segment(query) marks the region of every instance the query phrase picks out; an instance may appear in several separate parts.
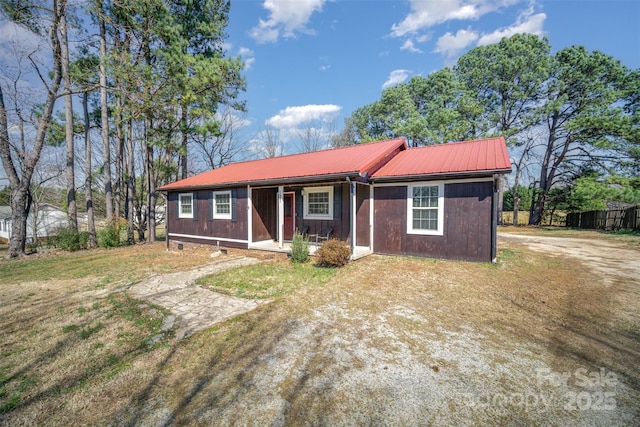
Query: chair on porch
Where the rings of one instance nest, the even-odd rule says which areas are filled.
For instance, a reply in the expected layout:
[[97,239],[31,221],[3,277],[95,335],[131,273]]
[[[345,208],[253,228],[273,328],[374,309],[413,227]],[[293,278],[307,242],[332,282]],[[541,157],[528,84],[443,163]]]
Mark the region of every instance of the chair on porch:
[[304,225],[306,226],[301,227],[298,231],[302,237],[308,237],[309,227],[309,226]]
[[310,241],[315,239],[315,244],[318,245],[321,241],[325,241],[329,239],[331,234],[333,230],[333,227],[328,227],[315,234],[310,234],[309,237]]

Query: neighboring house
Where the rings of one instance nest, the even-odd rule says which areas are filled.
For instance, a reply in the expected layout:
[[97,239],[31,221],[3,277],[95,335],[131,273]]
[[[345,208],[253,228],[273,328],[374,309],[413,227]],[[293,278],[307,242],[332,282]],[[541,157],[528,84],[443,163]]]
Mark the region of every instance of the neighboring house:
[[[27,241],[32,243],[36,239],[46,238],[54,235],[57,229],[68,226],[68,221],[66,212],[50,204],[43,203],[38,205],[37,208],[32,207],[31,211],[27,220]],[[0,239],[6,241],[10,240],[12,223],[11,214],[11,208],[8,206],[0,206]]]
[[160,191],[167,191],[167,243],[201,243],[243,248],[283,250],[297,229],[310,235],[330,233],[331,237],[350,242],[354,257],[369,253],[391,254],[479,261],[493,261],[496,253],[497,183],[500,174],[508,173],[511,169],[504,137],[415,148],[408,148],[404,138],[340,148],[231,164],[161,187]]

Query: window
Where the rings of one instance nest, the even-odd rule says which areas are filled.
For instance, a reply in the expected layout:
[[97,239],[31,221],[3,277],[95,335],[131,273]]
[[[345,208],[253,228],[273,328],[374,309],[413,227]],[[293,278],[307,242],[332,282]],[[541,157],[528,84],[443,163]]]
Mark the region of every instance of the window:
[[306,187],[304,190],[304,219],[333,219],[333,187]]
[[222,192],[214,192],[212,200],[213,206],[213,219],[232,219],[231,195],[231,191],[226,191]]
[[408,201],[408,213],[407,234],[413,234],[438,235],[443,235],[443,217],[444,192],[443,184],[426,183],[408,186],[407,203]]
[[179,206],[179,213],[178,218],[193,218],[193,193],[185,193],[183,194],[179,194],[178,200]]

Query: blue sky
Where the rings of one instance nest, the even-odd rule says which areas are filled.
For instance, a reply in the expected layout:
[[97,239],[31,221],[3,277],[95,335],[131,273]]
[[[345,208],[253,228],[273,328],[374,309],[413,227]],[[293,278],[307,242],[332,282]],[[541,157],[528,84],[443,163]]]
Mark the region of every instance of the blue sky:
[[[476,46],[497,42],[504,36],[524,32],[548,37],[554,51],[573,45],[582,45],[591,50],[599,50],[614,57],[630,68],[640,68],[640,0],[587,1],[501,0],[403,0],[232,0],[226,48],[228,55],[244,57],[247,91],[241,95],[249,110],[241,119],[240,139],[250,141],[249,147],[236,160],[260,156],[260,132],[268,125],[278,130],[285,154],[301,151],[300,129],[315,128],[326,146],[331,133],[341,132],[345,119],[356,109],[379,99],[384,88],[455,64],[458,57]],[[0,77],[16,70],[14,48],[38,45],[39,39],[0,18]],[[28,81],[37,81],[37,76],[33,72],[22,77],[23,97],[37,99],[41,85],[34,89]],[[5,181],[4,172],[0,166],[0,187]],[[56,107],[62,109],[61,100]]]
[[232,0],[228,36],[228,54],[242,56],[246,62],[245,73],[247,90],[243,97],[247,103],[247,131],[255,136],[268,124],[280,130],[286,153],[296,151],[297,129],[310,126],[338,132],[343,128],[343,120],[357,108],[379,99],[383,88],[407,80],[416,75],[426,75],[445,66],[453,65],[458,57],[474,47],[499,41],[501,37],[524,32],[548,37],[554,52],[570,45],[583,45],[589,50],[599,50],[614,57],[630,68],[640,68],[640,0],[587,1],[451,0],[430,1],[300,0]]

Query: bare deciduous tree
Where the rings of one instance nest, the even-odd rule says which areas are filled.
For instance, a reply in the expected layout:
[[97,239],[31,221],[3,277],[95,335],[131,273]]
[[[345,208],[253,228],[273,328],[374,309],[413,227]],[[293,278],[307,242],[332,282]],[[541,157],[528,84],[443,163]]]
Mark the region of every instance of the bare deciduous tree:
[[283,151],[282,142],[280,138],[280,133],[278,129],[272,126],[268,125],[260,132],[258,139],[260,144],[261,155],[262,154],[264,158],[269,158],[276,157],[282,155]]
[[216,116],[219,122],[215,133],[203,128],[199,135],[194,135],[193,141],[200,152],[202,161],[207,169],[215,169],[228,164],[233,160],[238,158],[248,145],[248,137],[242,132],[247,122],[244,113],[240,113],[231,108],[226,108]]

